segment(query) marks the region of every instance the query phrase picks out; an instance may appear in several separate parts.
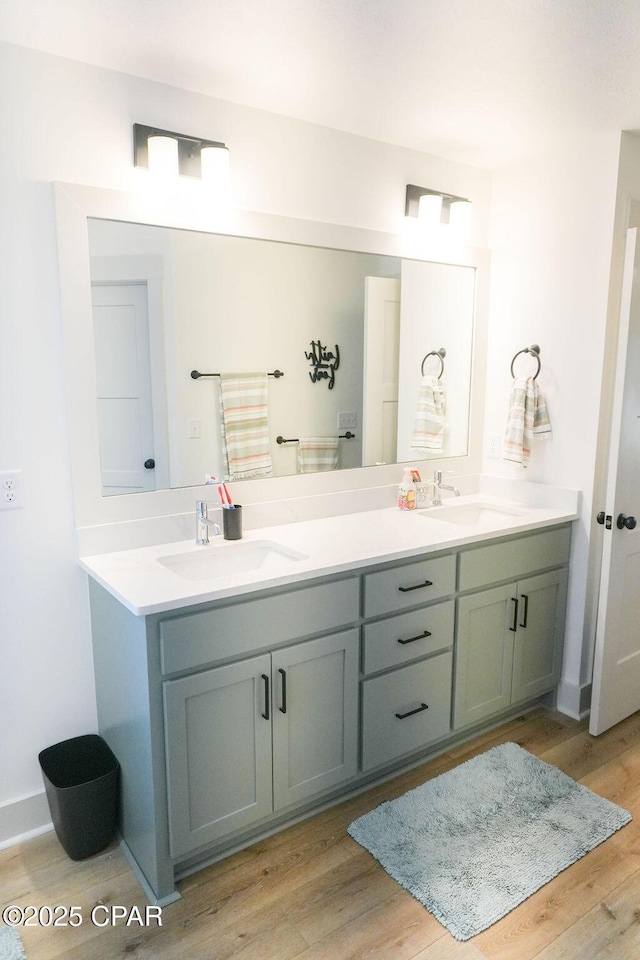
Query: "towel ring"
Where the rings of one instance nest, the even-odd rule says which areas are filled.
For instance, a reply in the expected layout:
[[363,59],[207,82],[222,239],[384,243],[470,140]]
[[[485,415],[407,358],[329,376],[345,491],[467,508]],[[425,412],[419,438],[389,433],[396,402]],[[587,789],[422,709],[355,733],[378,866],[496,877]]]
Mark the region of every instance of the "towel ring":
[[540,353],[540,347],[536,344],[532,344],[532,345],[517,352],[514,356],[511,363],[511,376],[515,378],[514,367],[514,363],[517,357],[522,354],[530,354],[537,360],[537,370],[532,379],[536,380],[541,368]]
[[437,379],[440,380],[442,376],[444,369],[444,357],[446,356],[446,352],[445,348],[441,348],[436,351],[434,350],[429,352],[423,359],[421,366],[421,375],[424,376],[424,365],[427,359],[431,356],[437,356],[440,361],[441,367]]

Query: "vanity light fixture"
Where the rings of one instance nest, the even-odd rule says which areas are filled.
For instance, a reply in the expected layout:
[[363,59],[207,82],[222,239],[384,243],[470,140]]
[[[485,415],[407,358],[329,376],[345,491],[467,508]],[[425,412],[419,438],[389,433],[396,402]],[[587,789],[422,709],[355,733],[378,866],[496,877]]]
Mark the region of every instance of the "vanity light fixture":
[[415,185],[409,183],[406,188],[405,216],[418,218],[428,226],[435,226],[446,224],[457,231],[462,230],[468,230],[470,224],[472,204],[468,199]]
[[229,150],[224,143],[190,136],[139,124],[134,124],[134,165],[158,172],[164,172],[219,182],[228,178]]

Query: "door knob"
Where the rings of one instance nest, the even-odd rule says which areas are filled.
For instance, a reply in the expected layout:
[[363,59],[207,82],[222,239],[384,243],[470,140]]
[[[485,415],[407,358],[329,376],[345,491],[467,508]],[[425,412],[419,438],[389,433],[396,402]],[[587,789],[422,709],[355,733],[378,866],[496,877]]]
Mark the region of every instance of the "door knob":
[[155,468],[155,460],[152,458],[148,458],[144,463],[144,468],[150,470]]
[[616,524],[619,529],[627,528],[625,529],[633,530],[637,525],[637,519],[633,516],[625,516],[622,512],[617,516]]

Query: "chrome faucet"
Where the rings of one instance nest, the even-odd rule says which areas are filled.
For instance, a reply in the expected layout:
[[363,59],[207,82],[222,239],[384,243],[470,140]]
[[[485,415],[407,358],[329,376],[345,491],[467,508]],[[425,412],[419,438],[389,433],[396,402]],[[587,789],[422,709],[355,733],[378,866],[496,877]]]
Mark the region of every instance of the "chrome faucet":
[[434,472],[433,482],[434,488],[434,497],[431,502],[431,506],[437,506],[442,504],[441,493],[442,490],[452,491],[456,497],[460,496],[460,490],[454,486],[443,483],[442,479],[443,475],[442,471],[438,470]]
[[208,502],[203,500],[198,500],[196,503],[196,544],[201,545],[207,545],[209,542],[209,527],[213,528],[214,536],[221,535],[221,529],[219,525],[208,517]]

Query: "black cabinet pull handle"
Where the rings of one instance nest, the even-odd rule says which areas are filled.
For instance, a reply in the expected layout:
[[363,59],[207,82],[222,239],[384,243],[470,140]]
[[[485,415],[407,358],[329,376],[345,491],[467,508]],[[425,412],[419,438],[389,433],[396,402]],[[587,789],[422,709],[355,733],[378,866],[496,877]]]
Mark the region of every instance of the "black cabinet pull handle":
[[519,625],[524,628],[528,627],[527,626],[528,614],[528,605],[529,599],[528,595],[520,594],[524,602],[524,609],[523,613],[522,620]]
[[286,675],[286,671],[280,667],[279,672],[281,676],[282,690],[282,698],[281,705],[279,709],[281,713],[286,714],[287,710],[287,698]]
[[395,714],[396,718],[401,720],[424,711],[429,708],[427,704],[423,702],[420,706],[403,714],[399,713]]
[[266,720],[270,720],[270,712],[269,708],[270,704],[269,687],[269,676],[265,674],[262,674],[262,678],[264,682],[264,686],[265,708],[264,712],[262,713],[262,717]]
[[430,636],[432,635],[430,631],[426,630],[421,634],[410,638],[404,639],[398,639],[397,642],[402,645],[405,645]]
[[404,593],[419,589],[433,585],[433,581],[426,580],[422,583],[413,586],[407,587],[398,587],[399,591]]
[[510,598],[514,604],[513,616],[513,620],[512,625],[508,628],[512,632],[517,632],[518,607],[518,599],[514,597]]

